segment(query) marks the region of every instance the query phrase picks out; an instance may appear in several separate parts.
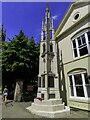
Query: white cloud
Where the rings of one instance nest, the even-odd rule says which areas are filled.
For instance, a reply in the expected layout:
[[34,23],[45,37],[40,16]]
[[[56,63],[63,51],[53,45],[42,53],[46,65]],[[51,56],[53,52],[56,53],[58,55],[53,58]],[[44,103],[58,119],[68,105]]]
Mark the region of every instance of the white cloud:
[[58,15],[55,15],[51,17],[54,19],[55,21],[58,17]]

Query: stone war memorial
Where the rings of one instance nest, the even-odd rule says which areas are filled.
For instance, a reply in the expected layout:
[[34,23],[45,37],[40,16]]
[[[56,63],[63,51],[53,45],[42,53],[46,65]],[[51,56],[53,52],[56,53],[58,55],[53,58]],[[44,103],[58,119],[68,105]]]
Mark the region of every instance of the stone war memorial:
[[60,95],[59,76],[58,72],[58,68],[57,49],[57,45],[55,39],[55,32],[53,22],[53,17],[51,20],[48,4],[46,5],[45,18],[42,18],[42,26],[41,35],[40,48],[39,65],[38,85],[37,99],[36,97],[34,100],[34,101],[31,106],[27,107],[26,109],[30,111],[31,113],[42,116],[49,118],[55,118],[66,117],[70,115],[70,109],[67,105],[66,107],[64,102],[62,102],[62,99]]

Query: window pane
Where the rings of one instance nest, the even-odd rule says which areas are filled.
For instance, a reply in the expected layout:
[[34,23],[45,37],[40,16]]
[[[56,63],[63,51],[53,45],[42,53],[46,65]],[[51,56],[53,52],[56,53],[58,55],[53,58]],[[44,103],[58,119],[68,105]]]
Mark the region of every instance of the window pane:
[[70,86],[73,85],[72,78],[72,76],[69,76]]
[[88,54],[87,46],[85,47],[84,47],[80,49],[79,48],[80,56],[82,56]]
[[74,96],[73,86],[70,86],[71,97],[72,96]]
[[82,85],[82,79],[81,74],[76,74],[78,75],[74,75],[75,83],[75,85]]
[[90,41],[90,31],[87,32],[88,37],[88,41]]
[[73,42],[73,48],[76,48],[76,44],[75,40],[71,41]]
[[89,80],[87,76],[87,73],[84,73],[85,81],[86,84],[89,84]]
[[90,97],[90,85],[88,85],[86,86],[87,90],[88,97]]
[[81,46],[82,44],[80,37],[77,38],[78,44],[78,46]]
[[86,97],[84,95],[83,86],[76,86],[76,92],[78,97]]
[[84,33],[81,37],[82,39],[82,44],[85,44],[86,42]]
[[74,49],[74,56],[77,57],[78,56],[77,51],[77,49]]

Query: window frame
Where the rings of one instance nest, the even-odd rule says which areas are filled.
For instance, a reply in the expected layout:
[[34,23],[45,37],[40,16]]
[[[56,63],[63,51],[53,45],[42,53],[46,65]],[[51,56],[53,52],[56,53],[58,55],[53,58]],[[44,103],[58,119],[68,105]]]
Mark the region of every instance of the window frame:
[[[83,31],[73,37],[72,38],[71,40],[72,44],[73,58],[76,59],[84,56],[89,54],[90,56],[90,47],[89,42],[90,40],[88,38],[88,34],[86,33],[90,32],[90,29],[87,29]],[[86,44],[82,47],[79,48],[78,43],[77,37],[78,39],[80,36],[80,39],[83,34],[85,36],[85,40]],[[80,55],[80,49],[85,48],[83,47],[87,47],[87,49],[88,53],[84,55]],[[75,39],[76,48],[75,47],[74,49],[73,42]],[[75,52],[74,54],[75,49],[76,49],[77,53],[77,56],[75,58]]]
[[[68,74],[68,83],[69,93],[69,97],[73,99],[87,100],[90,100],[90,97],[88,97],[88,92],[86,87],[90,84],[86,84],[85,82],[85,78],[84,74],[86,73],[87,75],[87,72],[85,71],[81,71],[83,72],[80,72]],[[76,88],[77,84],[76,86],[75,83],[74,75],[77,75],[80,74],[82,79],[82,83],[84,95],[84,97],[79,97],[77,94]],[[69,77],[72,76],[72,80],[73,86],[72,84],[73,89],[73,93],[74,95],[72,97],[71,92],[71,88],[70,81]],[[79,86],[80,86],[80,85],[79,84]]]

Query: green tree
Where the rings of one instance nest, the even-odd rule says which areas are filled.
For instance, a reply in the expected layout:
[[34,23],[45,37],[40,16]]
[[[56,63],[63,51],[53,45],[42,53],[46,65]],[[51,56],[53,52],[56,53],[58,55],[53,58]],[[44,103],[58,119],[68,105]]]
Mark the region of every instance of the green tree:
[[19,99],[20,102],[22,95],[22,91],[23,81],[26,80],[30,80],[31,83],[36,77],[38,73],[38,65],[39,49],[39,44],[37,44],[34,42],[34,38],[32,37],[29,41],[28,37],[25,36],[23,31],[21,29],[19,33],[19,34],[14,36],[11,41],[9,38],[10,42],[4,42],[3,47],[2,58],[3,62],[2,60],[2,65],[3,75],[6,77],[7,76],[13,80],[15,80],[16,84],[14,98],[15,101]]
[[[32,80],[31,82],[33,82],[34,79],[36,79],[38,73],[38,67],[39,67],[39,64],[38,61],[39,61],[39,43],[36,44],[34,41],[34,38],[33,37],[30,39],[30,42],[28,42],[28,47],[29,47],[29,58],[31,59],[29,61],[30,63],[29,63],[29,77]],[[38,63],[38,64],[37,63]]]
[[6,31],[4,30],[3,26],[4,25],[0,26],[0,93],[2,89],[2,46],[3,42],[5,42],[6,35]]
[[[6,36],[6,32],[3,27],[3,26],[4,25],[0,26],[0,71],[1,73],[2,65],[2,45],[5,40]],[[0,79],[0,81],[1,81],[1,80]]]

